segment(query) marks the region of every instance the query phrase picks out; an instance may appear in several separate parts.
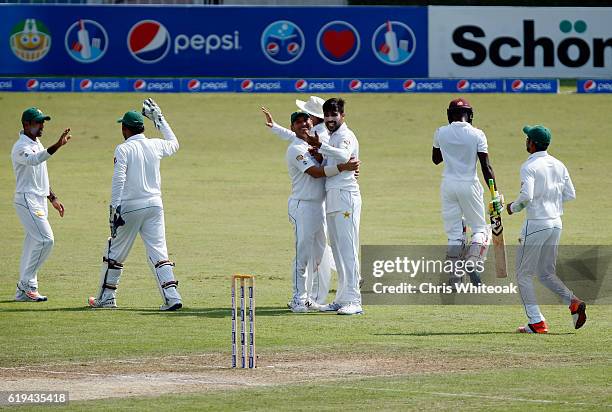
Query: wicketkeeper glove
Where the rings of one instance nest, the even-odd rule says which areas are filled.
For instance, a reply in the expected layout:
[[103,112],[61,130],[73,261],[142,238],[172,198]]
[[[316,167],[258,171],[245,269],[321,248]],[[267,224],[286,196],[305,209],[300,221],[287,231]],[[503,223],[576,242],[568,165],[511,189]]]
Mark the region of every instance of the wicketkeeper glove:
[[505,206],[504,198],[503,194],[499,194],[496,198],[489,202],[489,212],[491,216],[499,216],[503,210]]
[[111,237],[114,238],[116,237],[118,227],[122,226],[126,223],[121,216],[121,206],[114,207],[110,204],[109,225],[110,225]]
[[160,108],[152,98],[148,98],[144,100],[142,107],[142,114],[153,122],[155,127],[159,130],[161,126],[164,119],[162,112]]

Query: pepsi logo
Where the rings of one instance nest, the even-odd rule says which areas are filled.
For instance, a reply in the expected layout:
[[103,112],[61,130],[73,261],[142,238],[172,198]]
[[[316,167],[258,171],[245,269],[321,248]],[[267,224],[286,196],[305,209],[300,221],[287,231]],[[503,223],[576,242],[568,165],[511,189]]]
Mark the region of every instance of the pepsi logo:
[[254,87],[254,83],[253,81],[249,79],[246,79],[242,81],[240,86],[242,91],[252,91]]
[[464,79],[457,81],[457,90],[461,91],[469,89],[470,83],[468,80]]
[[583,86],[583,90],[586,92],[590,92],[596,89],[597,85],[597,83],[593,80],[588,80],[584,82]]
[[300,79],[295,82],[295,89],[299,91],[303,91],[307,89],[308,85],[308,83],[307,81],[303,79]]
[[362,82],[358,79],[352,79],[349,84],[349,88],[351,91],[355,91],[360,90],[362,86]]
[[271,55],[277,55],[280,49],[278,44],[276,43],[269,43],[266,48],[268,52]]
[[26,82],[26,86],[27,90],[34,90],[38,88],[39,86],[39,81],[35,79],[30,79]]
[[512,82],[511,87],[512,91],[519,91],[523,90],[524,86],[524,82],[522,80],[518,79],[517,79]]
[[406,91],[411,91],[415,90],[416,86],[416,82],[414,80],[410,79],[406,80],[405,80],[403,84],[403,90]]
[[127,44],[130,54],[138,61],[142,63],[149,64],[155,63],[163,59],[167,54],[170,48],[170,35],[167,29],[159,22],[152,20],[142,20],[134,25],[130,30],[127,37]]
[[199,80],[195,79],[190,79],[187,86],[189,91],[199,90],[201,84]]
[[143,90],[145,89],[147,84],[145,80],[139,79],[133,83],[133,89],[139,91],[139,90]]
[[300,58],[304,50],[305,44],[305,38],[303,33],[299,26],[290,21],[284,20],[280,20],[272,23],[267,26],[262,33],[260,42],[262,51],[267,58],[274,63],[279,64],[289,64]]
[[89,79],[85,79],[81,80],[79,86],[81,91],[82,90],[88,90],[92,89],[93,85],[93,82]]
[[288,44],[287,49],[288,53],[292,55],[296,55],[300,50],[300,46],[299,44],[295,42],[292,42]]

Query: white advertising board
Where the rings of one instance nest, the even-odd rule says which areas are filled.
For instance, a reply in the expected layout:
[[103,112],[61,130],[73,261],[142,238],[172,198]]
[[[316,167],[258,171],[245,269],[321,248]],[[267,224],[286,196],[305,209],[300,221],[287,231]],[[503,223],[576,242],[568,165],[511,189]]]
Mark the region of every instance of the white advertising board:
[[586,7],[454,7],[432,6],[429,10],[429,77],[555,77],[574,78],[593,77],[612,78],[612,8]]

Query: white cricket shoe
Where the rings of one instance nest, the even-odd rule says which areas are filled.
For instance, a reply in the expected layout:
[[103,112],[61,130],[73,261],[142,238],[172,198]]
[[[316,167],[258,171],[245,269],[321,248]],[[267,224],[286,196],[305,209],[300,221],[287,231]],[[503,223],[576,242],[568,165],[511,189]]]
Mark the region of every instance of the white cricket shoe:
[[96,299],[93,297],[89,297],[88,302],[89,306],[92,308],[117,308],[116,299],[113,297],[105,299],[99,299],[101,300]]
[[332,303],[324,305],[320,305],[319,311],[324,312],[336,312],[342,307],[340,304],[333,302]]
[[308,308],[305,303],[306,302],[295,301],[297,300],[293,300],[288,303],[288,305],[290,310],[294,313],[304,313],[308,312]]
[[358,304],[350,303],[346,305],[345,305],[338,309],[337,314],[340,315],[353,315],[362,314],[363,312],[362,306]]
[[38,302],[46,301],[48,300],[47,296],[43,296],[38,292],[37,288],[33,288],[18,281],[15,296],[15,301],[25,302],[23,301]]
[[304,303],[304,304],[309,312],[318,312],[323,305],[318,304],[318,303],[311,299],[307,299]]
[[181,309],[183,305],[182,306],[182,301],[179,299],[169,299],[167,304],[161,305],[160,307],[160,311],[175,311]]

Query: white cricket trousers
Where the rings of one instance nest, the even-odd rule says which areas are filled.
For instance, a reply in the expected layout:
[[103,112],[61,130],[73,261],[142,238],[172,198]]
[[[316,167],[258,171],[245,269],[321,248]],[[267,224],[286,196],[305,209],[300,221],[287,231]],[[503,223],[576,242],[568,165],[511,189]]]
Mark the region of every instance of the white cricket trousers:
[[336,304],[345,305],[351,303],[361,305],[361,294],[359,286],[360,277],[359,254],[359,231],[361,208],[362,202],[360,192],[331,189],[327,191],[326,205],[327,209],[327,221],[331,245],[338,275],[338,286],[335,300]]
[[461,245],[463,238],[463,224],[462,219],[464,219],[467,226],[471,227],[472,235],[472,243],[485,244],[488,232],[488,226],[485,220],[485,213],[483,201],[483,189],[479,181],[475,180],[470,182],[459,181],[443,179],[441,185],[441,197],[442,215],[444,223],[444,228],[447,235],[449,245]]
[[33,288],[38,288],[37,272],[48,257],[51,252],[54,242],[54,236],[50,225],[48,221],[48,211],[47,198],[28,193],[15,193],[14,200],[14,205],[18,216],[24,228],[25,236],[20,264],[20,282]]
[[[295,256],[292,267],[293,295],[294,301],[303,302],[309,298],[318,302],[322,296],[327,294],[325,287],[329,285],[329,280],[320,279],[319,269],[325,251],[326,243],[324,224],[324,210],[322,201],[312,200],[298,200],[290,198],[288,202],[288,216],[294,230],[295,242]],[[312,277],[312,283],[308,281],[306,268],[309,263],[313,266]],[[309,282],[313,285],[311,291],[306,287]]]
[[520,242],[516,259],[517,280],[522,301],[530,324],[536,323],[545,320],[537,304],[533,283],[533,277],[537,275],[541,283],[554,293],[561,297],[564,303],[569,306],[573,294],[556,275],[556,261],[558,250],[558,246],[562,230],[561,218],[549,219],[526,220],[521,231]]
[[140,234],[145,246],[149,264],[154,266],[157,262],[168,260],[168,256],[165,233],[165,225],[163,207],[144,202],[141,206],[122,207],[122,217],[125,221],[125,225],[119,227],[117,231],[117,236],[111,242],[110,252],[108,258],[120,263],[124,262],[128,256],[137,235]]

